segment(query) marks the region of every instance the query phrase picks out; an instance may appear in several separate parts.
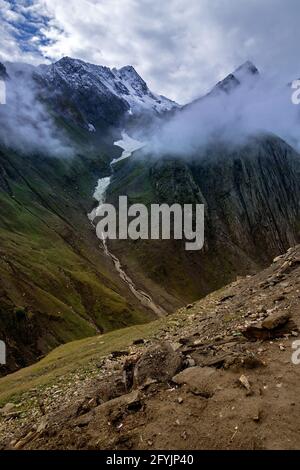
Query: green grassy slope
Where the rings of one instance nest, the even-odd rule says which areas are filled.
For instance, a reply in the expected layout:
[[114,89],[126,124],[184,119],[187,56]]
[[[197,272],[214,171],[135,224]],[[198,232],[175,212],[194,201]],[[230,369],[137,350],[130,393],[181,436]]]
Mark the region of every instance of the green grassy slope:
[[98,176],[108,171],[107,164],[109,158],[107,154],[80,156],[68,160],[31,156],[24,157],[2,148],[0,154],[0,338],[8,344],[8,368],[1,367],[0,373],[27,365],[59,344],[114,329],[146,321],[150,316],[141,310],[136,300],[128,294],[127,289],[119,279],[110,263],[102,253],[86,214],[92,207],[91,193]]
[[62,345],[52,351],[44,358],[37,363],[1,378],[0,383],[0,406],[9,400],[13,400],[18,401],[23,394],[35,387],[42,388],[63,379],[64,377],[68,380],[68,374],[74,373],[85,376],[98,369],[96,365],[102,357],[106,356],[115,350],[120,350],[129,346],[133,341],[142,337],[146,338],[151,335],[161,328],[166,320],[160,320],[137,326],[133,326],[107,333],[102,336],[96,336],[75,341]]

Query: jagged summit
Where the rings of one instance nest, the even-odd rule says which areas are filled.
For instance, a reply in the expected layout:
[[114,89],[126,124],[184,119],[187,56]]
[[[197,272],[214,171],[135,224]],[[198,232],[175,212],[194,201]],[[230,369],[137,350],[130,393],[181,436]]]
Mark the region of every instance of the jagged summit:
[[242,64],[233,72],[235,76],[237,76],[241,73],[246,73],[255,75],[259,74],[259,70],[257,68],[251,61],[248,60]]
[[132,93],[142,99],[144,96],[148,96],[156,101],[156,96],[150,91],[146,83],[142,78],[137,72],[133,66],[128,65],[118,69],[114,69],[112,70],[117,80],[120,80],[127,88]]
[[250,79],[251,80],[258,78],[259,74],[259,72],[255,65],[250,61],[246,61],[246,62],[239,66],[233,73],[234,77],[240,82],[238,83],[242,83],[245,81]]
[[133,66],[131,65],[128,65],[124,66],[117,70],[121,73],[127,73],[134,74],[138,76],[139,76],[137,72]]
[[247,61],[242,64],[236,69],[222,80],[217,83],[213,89],[212,92],[220,90],[224,92],[229,93],[237,86],[247,81],[251,80],[251,81],[259,76],[259,72],[255,65],[251,61]]
[[247,60],[215,85],[210,92],[205,95],[200,97],[192,102],[186,105],[184,108],[195,105],[208,97],[213,97],[223,93],[229,94],[239,86],[242,84],[247,83],[251,84],[260,77],[259,71],[255,65],[249,60]]
[[50,87],[55,88],[56,91],[64,90],[68,89],[71,95],[76,99],[76,93],[85,94],[88,101],[94,100],[94,106],[88,106],[85,113],[89,122],[94,123],[101,114],[106,113],[108,103],[110,108],[115,110],[114,117],[118,114],[128,113],[133,115],[148,112],[159,114],[179,106],[171,100],[154,93],[148,88],[147,84],[138,73],[133,66],[127,65],[119,69],[105,66],[93,64],[66,56],[51,65],[45,65],[38,67],[38,72]]

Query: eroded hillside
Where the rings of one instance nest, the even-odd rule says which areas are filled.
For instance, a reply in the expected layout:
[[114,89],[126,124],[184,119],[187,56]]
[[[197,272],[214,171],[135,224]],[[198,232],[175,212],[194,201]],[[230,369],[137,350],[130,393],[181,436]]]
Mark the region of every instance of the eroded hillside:
[[[4,405],[1,411],[1,425],[2,447],[13,449],[221,449],[299,449],[299,371],[297,347],[293,342],[298,339],[299,323],[300,249],[299,245],[275,259],[270,267],[256,275],[240,278],[223,289],[181,309],[167,318],[146,326],[115,332],[113,338],[105,335],[68,346],[63,346],[49,356],[48,360],[0,380],[0,396]],[[51,361],[56,368],[55,383],[50,384],[49,367]],[[27,392],[18,390],[22,383],[28,387]],[[71,362],[76,350],[78,355],[76,364]],[[69,367],[69,372],[62,374],[61,366]],[[14,398],[7,393],[14,390]]]

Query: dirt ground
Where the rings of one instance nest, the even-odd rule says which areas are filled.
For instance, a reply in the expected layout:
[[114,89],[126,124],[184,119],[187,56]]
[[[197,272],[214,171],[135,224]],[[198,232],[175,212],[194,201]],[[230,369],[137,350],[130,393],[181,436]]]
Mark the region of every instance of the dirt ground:
[[[40,401],[38,413],[23,421],[19,420],[13,406],[1,409],[1,448],[6,449],[105,449],[113,450],[136,449],[300,449],[300,366],[292,362],[299,357],[292,344],[298,340],[298,329],[300,325],[300,245],[275,260],[269,268],[254,276],[239,279],[224,289],[178,311],[164,328],[149,341],[140,340],[123,351],[116,351],[104,360],[103,370],[110,371],[82,385],[76,399],[66,403],[60,402],[49,411]],[[51,400],[55,404],[54,389]],[[80,385],[70,383],[70,388]]]

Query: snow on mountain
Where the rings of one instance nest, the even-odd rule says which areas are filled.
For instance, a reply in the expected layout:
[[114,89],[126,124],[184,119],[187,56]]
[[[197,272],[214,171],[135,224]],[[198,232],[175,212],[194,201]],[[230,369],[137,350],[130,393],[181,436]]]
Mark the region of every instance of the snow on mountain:
[[179,107],[178,104],[161,95],[158,95],[150,91],[145,81],[143,80],[132,66],[126,66],[118,70],[114,69],[112,70],[118,82],[123,84],[129,93],[125,92],[122,96],[128,103],[131,111],[139,108],[147,110],[147,109],[151,109],[159,113],[172,110],[171,109]]
[[[124,114],[133,115],[148,112],[156,114],[160,114],[180,106],[176,103],[164,97],[151,92],[146,83],[139,75],[132,66],[126,66],[119,69],[111,69],[107,67],[88,63],[81,60],[65,57],[55,63],[50,65],[42,65],[37,68],[37,75],[46,82],[48,88],[57,94],[61,92],[65,93],[76,104],[80,104],[80,109],[87,127],[95,124],[92,119],[96,120],[99,116],[106,117],[110,109],[114,117]],[[84,95],[89,105],[85,106],[82,99]]]
[[88,128],[89,132],[95,132],[96,130],[93,124],[89,123],[88,124]]
[[145,143],[139,141],[130,137],[124,130],[122,133],[122,139],[113,143],[115,145],[123,149],[123,152],[120,158],[112,160],[111,165],[112,165],[131,156],[133,152],[144,147]]

